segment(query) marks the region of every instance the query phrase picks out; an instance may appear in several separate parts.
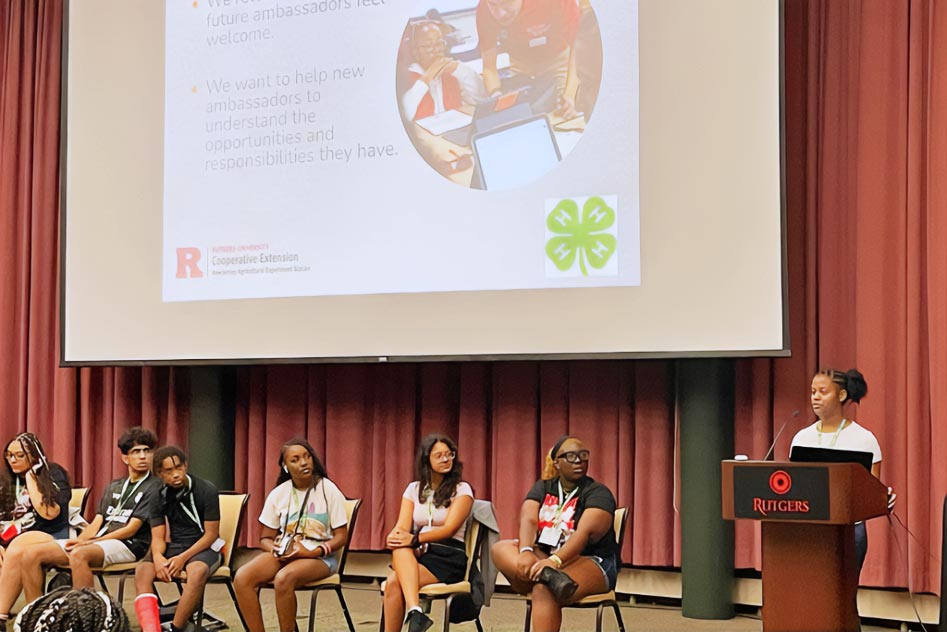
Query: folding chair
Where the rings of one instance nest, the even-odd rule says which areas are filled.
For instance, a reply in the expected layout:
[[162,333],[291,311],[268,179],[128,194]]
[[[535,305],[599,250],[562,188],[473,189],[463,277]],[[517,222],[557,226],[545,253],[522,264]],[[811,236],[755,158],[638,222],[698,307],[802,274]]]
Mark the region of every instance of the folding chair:
[[[231,560],[242,530],[246,513],[246,506],[249,494],[226,491],[221,491],[219,495],[220,509],[219,536],[226,542],[221,552],[223,557],[220,567],[207,579],[207,584],[216,583],[224,583],[227,587],[243,627],[247,629],[246,623],[238,606],[233,585],[234,572],[231,567]],[[217,626],[226,625],[224,621],[204,611],[204,600],[202,599],[195,614],[195,621],[199,627],[205,618]],[[183,584],[187,579],[187,573],[183,571],[174,583],[178,589],[179,593],[183,592]]]
[[[308,631],[313,632],[315,624],[316,603],[319,592],[323,590],[334,590],[337,596],[349,630],[355,632],[355,627],[350,614],[342,592],[342,579],[344,572],[349,548],[347,544],[340,551],[340,558],[339,571],[326,578],[301,586],[296,590],[311,590],[312,594],[310,603]],[[345,509],[347,518],[349,541],[351,541],[362,499],[345,499]],[[272,589],[274,584],[268,583],[261,587]]]
[[[448,584],[438,582],[421,587],[419,593],[422,602],[430,602],[436,600],[445,600],[443,627],[443,632],[448,632],[450,628],[450,608],[454,597],[471,594],[471,571],[475,559],[479,561],[483,529],[478,521],[468,518],[467,529],[465,533],[465,549],[467,556],[467,567],[464,581]],[[379,625],[379,632],[384,630],[384,608],[383,605]],[[478,632],[483,632],[483,628],[478,616],[475,621]],[[381,584],[381,591],[384,595],[386,581]]]
[[[626,632],[614,590],[611,590],[605,593],[589,595],[563,608],[597,608],[596,617],[596,632],[601,632],[603,611],[606,606],[613,608],[620,632]],[[616,508],[613,524],[619,551],[622,547],[627,515],[627,508]],[[531,599],[527,596],[527,605],[524,632],[529,632],[531,620],[531,612],[532,604]]]

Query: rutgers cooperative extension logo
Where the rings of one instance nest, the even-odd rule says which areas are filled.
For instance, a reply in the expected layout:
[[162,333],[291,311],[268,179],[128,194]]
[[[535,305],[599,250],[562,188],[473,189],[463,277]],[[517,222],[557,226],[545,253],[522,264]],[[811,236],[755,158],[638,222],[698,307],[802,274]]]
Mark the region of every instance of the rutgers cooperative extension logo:
[[769,485],[771,490],[776,494],[783,495],[787,493],[792,487],[792,480],[789,474],[782,470],[777,470],[769,477]]
[[177,265],[175,278],[179,279],[196,278],[202,278],[204,275],[198,264],[201,258],[201,252],[199,248],[193,247],[176,248]]

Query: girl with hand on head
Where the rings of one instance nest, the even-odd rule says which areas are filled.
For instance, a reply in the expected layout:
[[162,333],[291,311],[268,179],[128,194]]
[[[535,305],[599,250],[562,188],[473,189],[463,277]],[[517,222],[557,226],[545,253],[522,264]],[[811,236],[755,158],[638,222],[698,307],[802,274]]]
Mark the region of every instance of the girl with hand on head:
[[533,629],[545,632],[560,630],[562,616],[561,608],[588,595],[602,593],[614,589],[618,571],[618,550],[614,528],[615,499],[610,490],[587,475],[590,453],[581,440],[564,435],[548,453],[542,479],[533,484],[523,503],[520,516],[519,539],[498,542],[492,549],[492,555],[498,569],[509,581],[512,588],[518,593],[531,596],[533,603]]
[[467,560],[464,542],[467,519],[473,505],[473,491],[462,479],[462,464],[458,458],[456,444],[446,435],[430,434],[423,438],[417,450],[416,467],[417,480],[408,485],[403,495],[398,521],[387,537],[387,545],[392,551],[392,571],[387,580],[384,599],[385,631],[396,632],[407,622],[409,632],[423,632],[434,623],[420,609],[419,591],[421,587],[435,583],[453,583],[465,580]]
[[283,445],[279,460],[280,472],[277,485],[267,497],[259,521],[262,526],[260,545],[262,553],[240,568],[235,577],[234,584],[238,604],[250,632],[263,632],[265,628],[259,601],[259,586],[272,581],[275,591],[275,598],[280,630],[286,632],[295,631],[297,608],[295,591],[302,586],[337,573],[339,568],[339,550],[348,543],[348,530],[344,496],[335,484],[327,478],[327,473],[311,445],[303,439],[293,439]]
[[[880,480],[882,454],[879,442],[871,431],[860,425],[845,412],[849,404],[857,404],[867,393],[867,384],[862,374],[855,368],[845,372],[830,368],[818,371],[811,381],[810,400],[813,411],[817,417],[816,422],[801,430],[794,436],[791,447],[811,447],[872,453],[872,474]],[[858,575],[861,571],[867,551],[867,532],[863,521],[855,524],[855,542]],[[892,511],[896,501],[896,496],[889,486],[888,509]]]
[[57,464],[48,462],[41,442],[34,434],[25,432],[18,435],[7,445],[4,454],[4,467],[0,468],[0,539],[0,563],[3,558],[4,548],[11,545],[15,538],[19,543],[18,548],[36,542],[69,537],[69,516],[68,505],[72,496],[67,472]]

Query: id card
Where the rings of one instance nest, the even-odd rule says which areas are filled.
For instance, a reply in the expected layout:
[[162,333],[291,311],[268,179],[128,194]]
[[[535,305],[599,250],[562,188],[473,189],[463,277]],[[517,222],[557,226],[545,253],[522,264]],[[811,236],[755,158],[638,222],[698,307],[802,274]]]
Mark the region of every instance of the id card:
[[224,539],[218,537],[212,544],[210,547],[211,550],[215,552],[220,552],[224,547],[226,543]]
[[538,541],[541,544],[552,547],[556,547],[558,546],[562,536],[562,528],[545,527],[541,532]]

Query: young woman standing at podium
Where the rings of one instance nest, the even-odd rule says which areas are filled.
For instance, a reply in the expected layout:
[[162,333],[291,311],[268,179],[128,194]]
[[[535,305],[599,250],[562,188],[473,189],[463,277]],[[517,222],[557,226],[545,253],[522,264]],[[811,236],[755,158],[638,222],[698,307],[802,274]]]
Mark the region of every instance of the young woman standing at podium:
[[[855,368],[845,372],[833,369],[822,369],[812,378],[810,399],[812,408],[818,419],[815,423],[799,431],[791,441],[793,446],[868,452],[872,454],[872,474],[879,479],[882,457],[880,445],[872,432],[846,416],[845,408],[848,403],[858,403],[867,393],[867,384],[862,374]],[[855,523],[855,543],[858,575],[861,571],[867,551],[867,535],[864,522]],[[889,487],[889,511],[893,508],[895,497]]]

